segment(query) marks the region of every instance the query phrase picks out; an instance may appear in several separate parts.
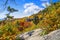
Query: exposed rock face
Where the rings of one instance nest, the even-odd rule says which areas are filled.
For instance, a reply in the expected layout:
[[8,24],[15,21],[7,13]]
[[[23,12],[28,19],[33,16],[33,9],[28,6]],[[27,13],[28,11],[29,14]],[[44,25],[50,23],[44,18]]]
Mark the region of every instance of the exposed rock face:
[[34,30],[34,31],[30,37],[26,32],[24,35],[25,40],[60,40],[60,29],[54,31],[46,35],[42,36],[38,35],[43,31],[40,29],[36,29],[38,30]]
[[59,29],[57,30],[56,30],[52,32],[47,35],[44,36],[39,39],[42,40],[60,40],[60,29]]
[[40,38],[40,33],[43,31],[41,29],[37,29],[33,31],[35,32],[32,33],[32,36],[30,36],[24,40],[39,40]]
[[[21,38],[23,36],[25,40],[29,40],[29,39],[32,40],[34,38],[36,37],[34,36],[38,37],[38,35],[41,36],[39,34],[43,31],[41,29],[37,29],[35,30],[34,30],[27,32],[23,34],[18,35],[16,36]],[[30,39],[30,38],[31,38],[32,39]]]

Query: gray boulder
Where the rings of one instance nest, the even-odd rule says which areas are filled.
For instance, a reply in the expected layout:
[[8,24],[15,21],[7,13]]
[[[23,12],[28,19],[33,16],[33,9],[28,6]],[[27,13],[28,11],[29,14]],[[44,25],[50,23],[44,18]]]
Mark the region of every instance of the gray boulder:
[[33,36],[32,36],[25,40],[60,40],[60,29],[59,29],[57,30],[56,30],[46,35],[42,36],[38,35],[40,34]]
[[56,30],[42,37],[41,36],[41,40],[60,40],[60,29],[59,29],[57,30]]
[[[33,34],[30,36],[26,33],[29,33],[27,32],[23,34],[25,36],[23,36],[25,40],[60,40],[60,29],[53,31],[46,35],[42,36],[40,36],[40,33],[43,31],[41,29],[32,30],[35,31],[31,33]],[[21,35],[20,34],[20,36],[21,36]]]

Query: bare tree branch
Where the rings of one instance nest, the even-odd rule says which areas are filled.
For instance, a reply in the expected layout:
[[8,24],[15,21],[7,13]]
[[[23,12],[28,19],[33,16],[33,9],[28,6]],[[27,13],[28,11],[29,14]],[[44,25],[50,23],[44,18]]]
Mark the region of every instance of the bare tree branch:
[[17,5],[16,0],[1,0],[4,1],[2,5],[2,9],[1,7],[0,12],[6,11],[4,10],[7,8],[9,4],[9,2],[15,3],[13,4]]
[[9,0],[5,0],[7,1],[3,4],[6,5],[7,5]]

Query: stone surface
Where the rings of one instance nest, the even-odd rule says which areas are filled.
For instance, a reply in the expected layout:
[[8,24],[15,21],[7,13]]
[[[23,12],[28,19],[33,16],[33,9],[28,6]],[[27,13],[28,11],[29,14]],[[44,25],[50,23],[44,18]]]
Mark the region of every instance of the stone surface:
[[[60,29],[54,31],[46,35],[42,36],[40,36],[40,33],[43,31],[41,29],[32,30],[34,31],[32,34],[32,36],[30,36],[27,34],[28,32],[23,34],[23,36],[25,39],[26,40],[60,40]],[[20,36],[21,36],[21,35],[20,34]]]
[[56,30],[42,37],[41,39],[46,40],[60,40],[60,29],[59,29],[57,30]]

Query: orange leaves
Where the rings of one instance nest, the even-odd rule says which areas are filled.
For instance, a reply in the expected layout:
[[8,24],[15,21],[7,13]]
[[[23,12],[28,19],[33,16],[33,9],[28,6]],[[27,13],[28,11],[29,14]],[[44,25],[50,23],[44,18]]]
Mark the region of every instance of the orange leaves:
[[[2,30],[5,32],[3,34],[2,37],[0,37],[2,40],[5,40],[3,38],[7,38],[7,36],[12,39],[11,40],[14,40],[15,37],[14,37],[17,34],[23,31],[23,30],[25,33],[26,31],[30,31],[30,30],[36,29],[38,25],[38,28],[44,29],[50,32],[59,28],[58,27],[60,28],[60,4],[58,3],[58,4],[56,4],[56,6],[55,5],[52,5],[52,7],[50,6],[50,7],[49,6],[47,11],[47,7],[46,10],[43,10],[41,13],[35,14],[26,18],[26,17],[24,18],[17,19],[16,20],[15,19],[12,21],[9,22],[7,21],[0,22],[0,28]],[[29,19],[33,19],[34,18],[34,15],[38,16],[39,20],[38,24],[37,24],[37,26],[36,25],[34,25],[34,22],[36,22],[37,23],[36,21],[38,21],[38,19],[36,19],[36,21],[33,22],[33,21],[30,22],[30,21],[27,22],[26,20],[27,20],[27,18]],[[8,25],[8,23],[11,25]],[[0,30],[0,33],[2,33]],[[5,24],[3,25],[3,24]],[[34,19],[35,20],[35,19]],[[8,32],[7,32],[8,31]]]
[[23,31],[25,29],[22,27],[18,27],[19,32],[20,31]]
[[28,27],[32,25],[32,23],[30,22],[20,22],[20,26],[27,28]]
[[24,22],[24,27],[27,28],[31,25],[30,24],[29,22]]
[[20,22],[20,26],[24,26],[24,22]]

